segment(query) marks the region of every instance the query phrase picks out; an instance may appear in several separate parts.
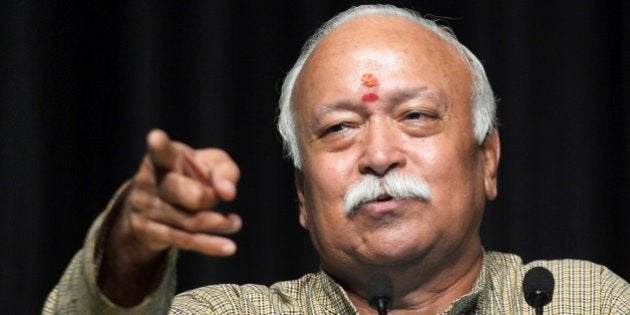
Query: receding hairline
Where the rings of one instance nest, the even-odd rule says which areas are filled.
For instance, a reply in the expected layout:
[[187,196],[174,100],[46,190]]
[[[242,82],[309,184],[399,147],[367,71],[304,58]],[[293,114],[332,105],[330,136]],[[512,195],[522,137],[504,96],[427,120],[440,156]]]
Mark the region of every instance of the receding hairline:
[[424,17],[416,11],[389,5],[378,4],[355,6],[338,14],[324,23],[305,43],[295,64],[287,74],[283,82],[279,102],[279,114],[277,124],[288,157],[292,159],[295,167],[301,169],[300,148],[296,137],[297,127],[294,119],[293,108],[293,93],[298,75],[302,74],[303,67],[306,61],[323,40],[331,33],[347,23],[360,18],[380,15],[399,18],[425,28],[455,49],[456,53],[461,57],[472,77],[472,93],[471,97],[472,103],[474,136],[478,143],[482,143],[490,132],[496,128],[496,100],[482,63],[477,56],[458,40],[453,32],[449,27],[440,25],[435,21]]
[[[416,21],[404,16],[395,15],[383,12],[369,13],[354,17],[338,25],[323,36],[312,48],[299,71],[298,76],[303,72],[304,68],[317,53],[323,47],[327,46],[329,42],[337,37],[343,36],[354,37],[356,35],[348,35],[348,28],[353,26],[358,23],[368,23],[378,25],[378,28],[371,27],[367,28],[361,26],[358,31],[365,30],[372,30],[377,36],[382,37],[402,36],[400,31],[407,32],[412,29],[418,30],[423,34],[423,38],[432,38],[444,44],[452,54],[456,56],[469,67],[464,56],[459,52],[454,44],[446,40],[443,36],[426,26]],[[411,40],[416,40],[420,38],[417,33],[406,37]],[[393,30],[385,36],[383,32],[389,29]],[[401,23],[406,24],[410,28],[400,27]],[[391,21],[387,24],[382,22],[384,21]]]
[[[393,14],[385,12],[374,12],[354,17],[338,25],[318,41],[300,68],[294,81],[293,87],[291,91],[290,102],[290,109],[295,110],[296,100],[296,96],[301,89],[304,73],[308,71],[313,59],[318,60],[322,49],[331,49],[328,45],[332,45],[332,50],[338,46],[338,41],[329,44],[333,40],[338,40],[347,37],[356,38],[357,34],[349,34],[347,28],[352,27],[358,27],[352,24],[363,23],[370,23],[377,24],[381,27],[371,29],[374,33],[378,35],[378,40],[388,37],[383,32],[390,28],[393,32],[387,33],[389,36],[400,34],[400,30],[408,33],[407,39],[414,41],[430,39],[442,43],[449,58],[455,58],[465,71],[470,83],[469,93],[472,93],[472,83],[473,79],[471,66],[463,55],[459,52],[454,44],[449,42],[433,30],[408,17]],[[422,37],[418,36],[420,33],[410,33],[409,29],[414,29],[422,33]],[[384,21],[392,21],[385,25]],[[355,50],[358,46],[350,50]],[[418,53],[413,51],[411,54]],[[358,31],[361,32],[361,26]]]

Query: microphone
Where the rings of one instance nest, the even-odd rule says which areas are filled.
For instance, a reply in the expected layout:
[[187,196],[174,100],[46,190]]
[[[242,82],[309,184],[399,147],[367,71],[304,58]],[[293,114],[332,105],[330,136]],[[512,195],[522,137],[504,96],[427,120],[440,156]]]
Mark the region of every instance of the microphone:
[[391,306],[393,298],[393,285],[391,279],[387,275],[383,274],[376,274],[368,279],[366,287],[367,299],[369,304],[372,308],[376,309],[379,315],[387,315],[387,309]]
[[523,281],[523,289],[524,297],[528,304],[535,309],[537,315],[543,315],[543,307],[549,303],[552,299],[554,287],[554,279],[552,273],[547,269],[541,266],[530,269],[525,275]]

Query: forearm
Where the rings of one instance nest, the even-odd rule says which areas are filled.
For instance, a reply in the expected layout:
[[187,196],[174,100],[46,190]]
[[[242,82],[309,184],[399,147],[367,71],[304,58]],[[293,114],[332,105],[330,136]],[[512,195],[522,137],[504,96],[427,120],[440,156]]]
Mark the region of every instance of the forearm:
[[[140,260],[135,256],[127,254],[143,250],[134,245],[134,241],[129,234],[123,235],[122,239],[111,239],[113,234],[120,235],[119,233],[110,233],[109,237],[106,237],[105,248],[97,277],[98,286],[105,296],[117,305],[128,307],[136,305],[139,303],[157,287],[163,277],[164,270],[167,264],[167,250],[161,252],[142,255]],[[115,226],[114,229],[120,229]]]
[[105,222],[101,235],[103,248],[100,260],[97,281],[98,286],[105,296],[117,305],[130,307],[138,304],[158,286],[163,276],[168,250],[155,252],[146,250],[138,241],[132,232],[127,220],[119,216],[125,215],[123,209],[127,191],[123,188],[115,202],[113,202],[111,212]]
[[127,308],[121,306],[104,294],[97,284],[97,277],[100,269],[104,251],[104,242],[111,217],[113,211],[124,187],[123,186],[112,200],[108,206],[107,210],[100,215],[91,227],[83,247],[75,256],[58,283],[47,299],[42,314],[113,314],[121,312],[129,312],[139,314],[163,314],[167,312],[175,291],[175,265],[177,253],[173,250],[167,252],[160,268],[159,276],[149,290],[143,293],[141,297],[133,307]]

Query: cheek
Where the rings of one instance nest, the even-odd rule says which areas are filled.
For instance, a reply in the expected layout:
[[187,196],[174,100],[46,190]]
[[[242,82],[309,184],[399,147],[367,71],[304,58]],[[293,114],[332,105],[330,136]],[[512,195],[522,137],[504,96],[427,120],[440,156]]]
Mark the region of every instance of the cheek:
[[[342,199],[345,192],[346,185],[343,178],[347,178],[346,173],[347,161],[340,159],[310,159],[308,164],[304,166],[305,172],[305,198],[308,203],[307,205],[309,208],[327,206],[337,200]],[[317,163],[312,162],[317,161]]]
[[357,164],[350,159],[341,157],[334,154],[321,154],[311,156],[309,163],[304,165],[304,209],[308,215],[308,224],[311,228],[311,231],[334,230],[342,227],[346,219],[343,207],[343,199],[347,189],[353,183],[352,178],[352,167],[356,168]]
[[436,197],[442,194],[449,195],[453,195],[453,191],[458,190],[461,194],[468,195],[472,182],[476,179],[475,171],[476,167],[475,156],[471,149],[465,145],[456,145],[453,143],[448,143],[439,137],[428,139],[422,139],[420,143],[416,143],[414,152],[410,153],[420,171],[430,185],[433,190],[439,193]]
[[406,154],[412,167],[418,169],[418,174],[424,177],[431,185],[431,181],[435,178],[440,178],[439,174],[444,172],[445,153],[439,146],[440,142],[435,140],[432,138],[421,138],[419,139],[410,139],[405,145],[410,150],[407,150]]
[[306,178],[311,178],[313,189],[320,191],[326,191],[330,193],[338,192],[340,189],[344,190],[351,180],[355,178],[358,173],[358,160],[356,150],[347,150],[332,152],[321,150],[305,150],[305,157],[303,162]]

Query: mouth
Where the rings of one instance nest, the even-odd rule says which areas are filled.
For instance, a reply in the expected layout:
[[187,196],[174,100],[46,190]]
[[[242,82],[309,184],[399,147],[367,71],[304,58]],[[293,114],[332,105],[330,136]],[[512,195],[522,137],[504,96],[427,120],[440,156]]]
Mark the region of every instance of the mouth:
[[392,214],[401,208],[404,199],[398,199],[388,194],[384,193],[385,194],[380,194],[377,198],[366,202],[360,205],[357,209],[357,211],[365,214],[371,217],[379,217]]
[[381,194],[374,200],[369,202],[380,202],[392,200],[394,199],[393,197],[386,193],[382,194]]

